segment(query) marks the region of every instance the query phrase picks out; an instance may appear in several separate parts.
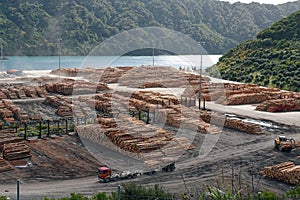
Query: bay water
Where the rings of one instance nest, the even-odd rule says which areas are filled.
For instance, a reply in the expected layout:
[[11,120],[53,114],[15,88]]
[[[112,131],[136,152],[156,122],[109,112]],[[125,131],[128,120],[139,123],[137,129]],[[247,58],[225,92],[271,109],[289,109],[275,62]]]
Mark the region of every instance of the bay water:
[[59,68],[59,67],[64,68],[101,68],[105,67],[126,66],[171,66],[175,67],[180,68],[190,69],[194,67],[199,68],[202,62],[203,69],[217,63],[221,55],[162,55],[160,56],[121,56],[117,57],[107,56],[7,56],[8,60],[1,60],[1,66],[0,71],[15,70],[51,70]]

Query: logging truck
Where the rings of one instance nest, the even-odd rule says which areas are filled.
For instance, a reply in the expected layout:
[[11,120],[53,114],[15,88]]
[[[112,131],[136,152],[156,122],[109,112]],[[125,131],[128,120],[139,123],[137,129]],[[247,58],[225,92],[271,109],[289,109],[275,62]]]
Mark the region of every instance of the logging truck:
[[[120,180],[125,179],[130,179],[135,178],[144,174],[146,175],[150,175],[154,174],[159,170],[155,169],[148,169],[142,172],[143,171],[125,171],[113,174],[112,171],[112,169],[106,165],[102,165],[104,166],[100,166],[97,171],[98,177],[98,181],[101,182],[107,183],[107,182]],[[176,170],[175,169],[175,162],[172,162],[162,167],[161,170],[167,172]]]
[[300,146],[300,142],[296,142],[293,138],[287,138],[284,136],[278,136],[274,141],[275,149],[282,151],[291,151],[292,149],[299,148]]

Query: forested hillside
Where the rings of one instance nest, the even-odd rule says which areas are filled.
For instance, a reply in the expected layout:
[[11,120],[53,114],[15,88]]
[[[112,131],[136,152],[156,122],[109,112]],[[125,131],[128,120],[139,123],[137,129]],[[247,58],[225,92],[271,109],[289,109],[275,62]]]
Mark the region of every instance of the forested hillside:
[[272,87],[277,87],[283,89],[295,91],[300,91],[300,10],[287,17],[275,23],[269,28],[262,31],[257,35],[257,39],[251,40],[239,45],[225,54],[220,59],[217,65],[207,70],[209,74],[215,76],[220,72],[222,78],[235,81],[250,83],[255,83],[263,86]]
[[0,1],[0,39],[7,55],[53,55],[58,54],[60,48],[63,55],[85,55],[101,42],[109,37],[121,32],[127,30],[137,27],[156,26],[164,27],[178,31],[188,35],[197,41],[202,41],[206,42],[205,48],[212,54],[221,54],[243,41],[254,38],[259,31],[269,26],[274,22],[279,20],[297,10],[300,9],[300,1],[280,5],[276,6],[272,5],[261,5],[257,3],[246,4],[238,3],[232,4],[225,2],[214,0],[104,0],[61,0],[57,1],[47,0],[20,0],[16,1]]

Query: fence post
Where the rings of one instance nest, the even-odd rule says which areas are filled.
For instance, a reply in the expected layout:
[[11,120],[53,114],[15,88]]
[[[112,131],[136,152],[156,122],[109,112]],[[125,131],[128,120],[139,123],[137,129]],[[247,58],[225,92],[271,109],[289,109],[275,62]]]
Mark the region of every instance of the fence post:
[[121,198],[121,186],[119,184],[117,190],[118,188],[118,200],[122,199]]
[[17,183],[17,200],[20,200],[20,181],[18,178]]
[[41,139],[42,133],[42,127],[41,118],[39,121],[39,134],[38,139]]
[[18,122],[16,122],[15,124],[16,134],[18,131]]
[[24,122],[24,140],[26,140],[27,136],[27,124],[28,123]]
[[50,121],[51,120],[47,119],[47,128],[48,132],[47,133],[47,137],[50,137]]
[[60,135],[60,122],[61,121],[57,120],[57,128],[58,130],[57,135]]
[[258,192],[258,200],[261,200],[261,192]]
[[67,118],[65,122],[66,124],[66,134],[68,134],[68,120]]

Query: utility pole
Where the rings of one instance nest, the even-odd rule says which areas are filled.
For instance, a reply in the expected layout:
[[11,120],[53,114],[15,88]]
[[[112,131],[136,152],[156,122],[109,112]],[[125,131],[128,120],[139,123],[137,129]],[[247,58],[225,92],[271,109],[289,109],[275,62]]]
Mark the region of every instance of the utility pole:
[[199,111],[201,109],[201,105],[202,95],[202,52],[201,54],[200,68],[199,72],[200,76],[199,91]]
[[[202,65],[203,59],[202,61],[203,55],[201,54],[203,54],[201,50],[200,59],[201,59],[200,62],[200,67],[199,72],[200,78],[199,82],[200,80],[199,87],[199,111],[201,108],[202,92]],[[199,42],[200,45],[205,44],[205,42]]]
[[59,39],[58,42],[58,52],[59,56],[58,54],[59,58],[59,62],[58,65],[60,66],[58,66],[60,70],[61,68],[61,39]]
[[154,65],[154,46],[152,49],[152,57],[153,67]]

